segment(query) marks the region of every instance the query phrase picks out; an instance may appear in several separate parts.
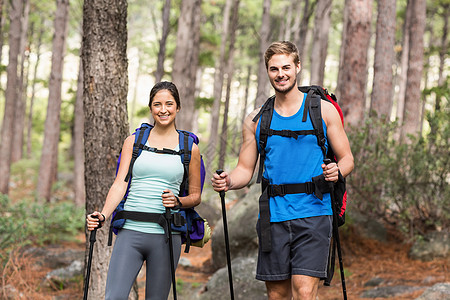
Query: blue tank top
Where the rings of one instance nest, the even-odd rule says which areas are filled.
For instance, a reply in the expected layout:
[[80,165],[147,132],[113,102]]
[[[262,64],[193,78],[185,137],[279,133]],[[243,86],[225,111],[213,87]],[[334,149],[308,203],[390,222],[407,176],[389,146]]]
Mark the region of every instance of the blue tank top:
[[[318,143],[315,135],[300,135],[297,139],[273,135],[268,137],[266,147],[266,156],[264,164],[264,168],[263,177],[269,180],[270,184],[291,184],[309,182],[314,177],[322,174],[323,153]],[[269,201],[271,217],[271,222],[280,222],[299,218],[303,218],[326,215],[332,215],[331,202],[329,193],[323,194],[323,200],[321,200],[313,194],[300,193],[298,194],[288,194],[284,196],[280,196],[270,197]],[[284,117],[280,115],[274,110],[270,128],[274,130],[312,130],[313,126],[308,113],[306,122],[302,122],[306,93],[302,105],[298,112],[292,116]],[[259,144],[260,124],[259,122],[256,131],[256,139],[259,151]],[[322,119],[325,137],[326,135],[326,126]],[[325,145],[328,149],[328,140]]]

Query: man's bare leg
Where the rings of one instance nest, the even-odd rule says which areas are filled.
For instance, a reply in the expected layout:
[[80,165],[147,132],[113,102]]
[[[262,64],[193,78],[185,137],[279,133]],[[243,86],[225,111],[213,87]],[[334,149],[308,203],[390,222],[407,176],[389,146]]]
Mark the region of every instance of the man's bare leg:
[[291,281],[292,280],[288,279],[287,280],[277,281],[265,281],[266,285],[268,297],[269,300],[291,300],[292,296],[291,289]]
[[315,300],[317,296],[320,279],[316,277],[312,277],[303,275],[292,275],[292,292],[294,300]]

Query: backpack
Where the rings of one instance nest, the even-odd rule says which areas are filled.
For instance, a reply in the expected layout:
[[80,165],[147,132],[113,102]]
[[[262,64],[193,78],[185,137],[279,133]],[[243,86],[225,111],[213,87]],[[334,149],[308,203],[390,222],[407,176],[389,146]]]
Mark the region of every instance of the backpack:
[[[153,126],[146,123],[142,123],[141,127],[136,129],[135,134],[135,141],[133,145],[133,151],[127,175],[125,179],[128,183],[126,192],[122,200],[115,210],[112,216],[108,242],[109,247],[112,243],[112,233],[117,234],[119,229],[124,226],[126,219],[130,219],[138,221],[155,222],[163,227],[168,238],[166,221],[163,214],[125,211],[124,207],[128,194],[132,178],[132,170],[135,162],[143,150],[174,155],[179,155],[183,164],[184,172],[183,179],[180,188],[179,196],[184,196],[188,195],[189,187],[188,176],[189,178],[189,165],[191,157],[191,151],[193,143],[199,144],[199,138],[194,134],[188,131],[178,130],[180,150],[176,151],[164,148],[163,150],[149,147],[145,145]],[[193,208],[180,208],[178,212],[173,213],[171,230],[181,232],[182,243],[186,245],[185,252],[188,253],[191,245],[201,247],[210,239],[211,234],[211,230],[206,219],[202,218]],[[201,157],[201,167],[200,171],[201,187],[203,189],[206,173],[203,160]],[[117,174],[120,164],[120,155],[115,169]]]

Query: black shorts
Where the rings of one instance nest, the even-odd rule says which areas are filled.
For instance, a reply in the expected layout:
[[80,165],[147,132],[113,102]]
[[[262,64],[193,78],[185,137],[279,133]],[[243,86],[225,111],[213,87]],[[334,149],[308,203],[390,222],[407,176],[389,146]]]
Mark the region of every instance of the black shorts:
[[[259,243],[258,259],[256,274],[256,279],[266,281],[276,281],[289,279],[293,275],[304,275],[313,277],[326,278],[327,274],[327,265],[329,253],[330,242],[332,235],[332,216],[316,216],[318,217],[303,218],[281,222],[271,223],[272,248],[271,252],[262,252],[261,247],[261,243]],[[258,238],[261,238],[260,231],[259,220],[257,226]]]

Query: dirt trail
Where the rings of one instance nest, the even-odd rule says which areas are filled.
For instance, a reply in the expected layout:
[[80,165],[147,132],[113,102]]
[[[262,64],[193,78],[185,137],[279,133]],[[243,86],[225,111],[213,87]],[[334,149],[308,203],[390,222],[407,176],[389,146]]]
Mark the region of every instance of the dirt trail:
[[[361,299],[360,296],[363,291],[372,288],[364,286],[368,281],[376,277],[383,279],[382,285],[396,286],[394,285],[420,286],[424,288],[413,293],[388,299],[413,299],[419,296],[425,288],[439,282],[450,282],[449,269],[450,263],[449,259],[442,259],[429,262],[422,262],[409,259],[408,254],[409,247],[395,240],[384,243],[353,236],[348,237],[344,236],[343,241],[344,261],[348,299]],[[66,299],[80,299],[83,292],[81,279],[70,283],[61,290],[61,287],[45,288],[41,286],[42,281],[49,269],[33,263],[33,258],[13,255],[3,271],[3,282],[13,286],[22,293],[23,297],[17,299],[49,299],[57,295],[62,296]],[[203,249],[192,247],[189,254],[182,253],[182,257],[187,257],[193,266],[187,267],[178,267],[176,275],[178,279],[198,286],[207,282],[212,274],[211,265],[211,243],[208,243]],[[319,299],[342,299],[342,293],[338,267],[330,287],[319,286]],[[84,249],[84,243],[80,239],[79,243],[62,243],[64,249]],[[144,289],[145,275],[141,275],[138,280],[140,284],[140,299],[144,299]],[[5,297],[2,293],[4,289],[0,289],[0,298]]]

